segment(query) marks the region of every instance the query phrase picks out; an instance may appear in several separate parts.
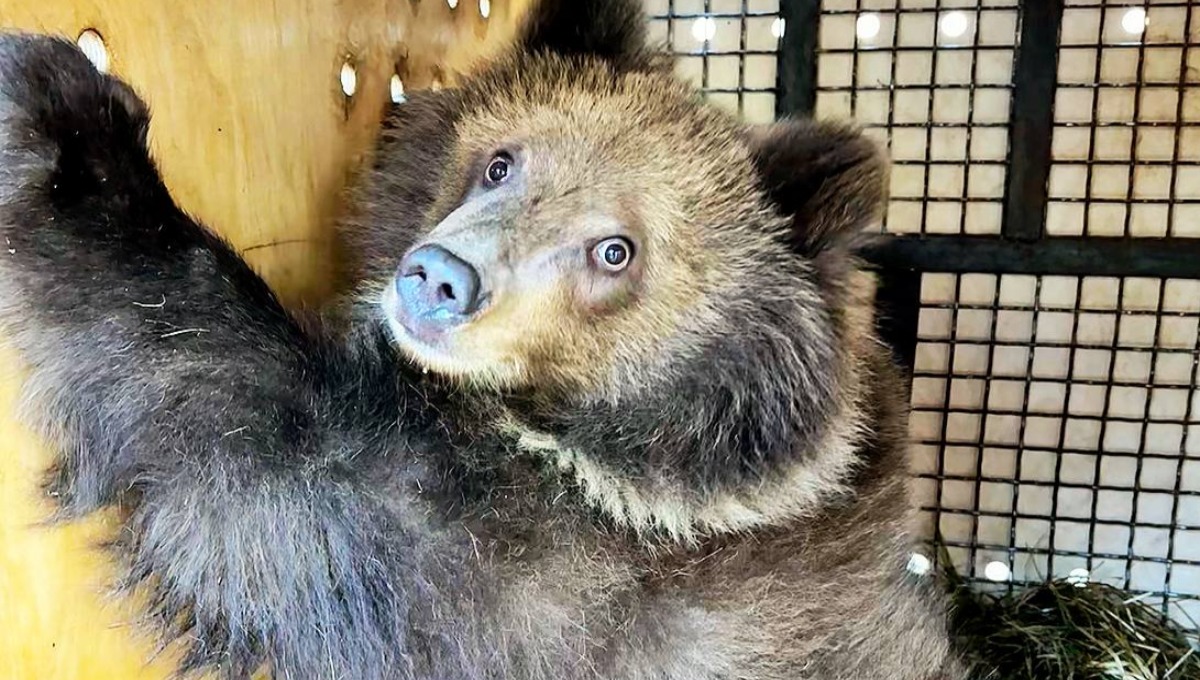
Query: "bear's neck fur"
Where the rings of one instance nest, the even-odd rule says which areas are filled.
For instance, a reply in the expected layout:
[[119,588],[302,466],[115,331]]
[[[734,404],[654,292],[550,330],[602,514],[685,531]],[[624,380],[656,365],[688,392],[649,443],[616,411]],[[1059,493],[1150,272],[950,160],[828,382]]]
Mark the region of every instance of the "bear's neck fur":
[[[680,540],[774,524],[813,513],[847,489],[871,427],[860,408],[862,353],[874,347],[869,303],[857,305],[837,318],[826,318],[812,298],[799,294],[739,308],[724,327],[738,330],[687,340],[696,350],[644,389],[615,400],[509,398],[507,427],[518,436],[522,447],[546,456],[572,475],[587,499],[619,523],[644,533],[663,533]],[[678,356],[678,347],[666,351]]]

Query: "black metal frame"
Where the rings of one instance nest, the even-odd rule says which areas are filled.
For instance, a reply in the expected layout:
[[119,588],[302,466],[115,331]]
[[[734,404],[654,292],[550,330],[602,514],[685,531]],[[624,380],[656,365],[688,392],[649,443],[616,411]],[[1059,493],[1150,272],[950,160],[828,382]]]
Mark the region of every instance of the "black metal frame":
[[[1022,21],[1014,81],[1008,173],[1000,238],[953,235],[885,236],[867,250],[868,259],[888,269],[971,272],[1129,276],[1200,277],[1200,238],[1149,238],[1045,237],[1047,185],[1050,176],[1053,102],[1057,83],[1058,39],[1063,13],[1063,0],[1021,0],[1020,10]],[[821,0],[781,0],[781,15],[787,18],[789,28],[780,46],[778,111],[782,115],[811,116],[815,107],[817,47]]]
[[[940,235],[882,235],[863,254],[881,272],[880,329],[905,364],[912,368],[917,348],[923,274],[927,273],[1065,275],[1084,277],[1116,277],[1124,293],[1124,277],[1148,277],[1160,280],[1157,320],[1163,316],[1162,297],[1166,278],[1200,279],[1200,238],[1049,237],[1046,230],[1054,130],[1054,105],[1058,82],[1059,39],[1064,13],[1064,0],[1019,0],[1020,39],[1016,47],[1009,132],[1009,148],[1001,230],[998,236]],[[786,31],[779,47],[777,109],[780,116],[813,114],[818,92],[817,71],[822,0],[780,0],[780,15],[786,19]],[[1147,393],[1138,454],[1109,454],[1097,448],[1092,483],[1077,487],[1093,493],[1087,552],[1076,553],[1090,561],[1106,557],[1096,551],[1097,499],[1107,489],[1100,479],[1099,455],[1126,455],[1136,459],[1135,476],[1124,489],[1133,494],[1132,520],[1120,523],[1129,529],[1128,549],[1116,557],[1128,560],[1124,579],[1129,582],[1134,561],[1165,564],[1166,576],[1161,589],[1149,593],[1161,598],[1164,615],[1175,593],[1171,593],[1170,577],[1173,564],[1200,568],[1200,563],[1178,559],[1173,532],[1165,559],[1135,555],[1134,534],[1137,528],[1176,530],[1186,528],[1179,516],[1179,499],[1191,493],[1180,489],[1184,463],[1180,460],[1174,491],[1173,525],[1160,527],[1137,523],[1138,495],[1145,493],[1140,480],[1143,464],[1155,456],[1145,453],[1147,424],[1152,422],[1149,396],[1156,382],[1153,365],[1143,385]],[[940,506],[942,483],[947,480],[975,484],[974,526],[970,543],[953,546],[968,550],[974,562],[979,518],[988,514],[979,508],[979,484],[992,481],[981,471],[984,444],[981,424],[974,475],[948,476],[941,453],[935,478]],[[1061,456],[1051,485],[1057,509],[1059,492],[1073,487],[1061,481]],[[992,314],[993,338],[982,345],[996,346],[995,322],[1002,307],[997,299],[984,308]],[[1047,559],[1077,554],[1054,547],[1054,517],[1050,516],[1051,541]],[[1018,480],[1022,445],[1017,445],[1014,479],[998,480],[1019,486],[1040,483]],[[1183,427],[1183,448],[1194,417],[1190,400],[1187,415],[1177,424]],[[952,369],[941,376],[947,381],[943,417],[949,417]],[[1195,391],[1200,346],[1189,350],[1194,366],[1190,388]],[[1068,361],[1075,362],[1078,313],[1072,330]],[[1063,452],[1068,408],[1064,402],[1058,451]],[[1105,390],[1118,387],[1110,362]],[[979,417],[987,418],[987,381]],[[1127,312],[1119,303],[1113,313],[1117,324]],[[1073,362],[1066,379],[1067,400],[1074,377]],[[1100,416],[1102,432],[1110,419],[1107,406]],[[1017,498],[1013,503],[1011,531],[1016,531]],[[1110,349],[1114,358],[1119,348],[1115,334]],[[954,302],[951,313],[957,316],[964,307]],[[952,326],[948,347],[956,342]],[[1032,358],[1035,343],[1026,343]],[[1140,6],[1149,8],[1149,0],[1139,0]],[[1031,309],[1035,317],[1045,310]],[[1010,540],[1010,557],[1016,543]]]
[[[1001,235],[997,237],[955,235],[883,236],[865,251],[867,258],[888,271],[930,271],[1117,276],[1200,277],[1200,238],[1046,237],[1045,228],[1054,123],[1052,118],[1058,58],[1058,40],[1063,14],[1063,0],[1020,0],[1021,41],[1017,48],[1008,170]],[[810,116],[815,109],[817,45],[822,0],[780,0],[780,11],[789,27],[781,41],[777,109],[781,116]]]

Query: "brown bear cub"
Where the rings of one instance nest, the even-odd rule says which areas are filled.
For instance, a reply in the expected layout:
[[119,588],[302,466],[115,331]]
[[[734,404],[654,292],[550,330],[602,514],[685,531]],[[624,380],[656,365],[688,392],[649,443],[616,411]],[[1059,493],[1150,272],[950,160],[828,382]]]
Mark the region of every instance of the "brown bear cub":
[[514,48],[455,88],[417,94],[393,111],[347,230],[357,252],[358,292],[338,327],[291,315],[231,248],[176,208],[146,151],[147,109],[128,87],[99,73],[66,41],[18,35],[0,37],[0,324],[30,364],[28,419],[62,450],[51,484],[67,515],[118,505],[126,522],[115,549],[128,571],[122,586],[145,593],[161,638],[184,649],[184,668],[244,678],[266,664],[278,678],[761,680],[931,680],[963,677],[949,650],[941,601],[904,568],[911,549],[902,383],[873,332],[871,284],[851,256],[855,236],[879,217],[887,170],[876,148],[848,128],[796,120],[753,130],[703,103],[644,42],[642,16],[635,0],[548,0],[534,10]]

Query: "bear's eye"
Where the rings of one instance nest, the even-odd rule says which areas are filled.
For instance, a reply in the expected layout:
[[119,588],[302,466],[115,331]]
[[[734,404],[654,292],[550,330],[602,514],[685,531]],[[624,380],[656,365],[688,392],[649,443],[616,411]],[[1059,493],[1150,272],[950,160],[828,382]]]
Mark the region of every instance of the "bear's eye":
[[633,257],[633,246],[627,239],[620,237],[612,237],[602,241],[593,248],[592,258],[598,267],[609,272],[619,272],[627,268]]
[[509,178],[513,161],[511,156],[506,153],[499,153],[491,159],[485,171],[484,178],[484,182],[485,186],[492,187],[498,186],[504,182]]

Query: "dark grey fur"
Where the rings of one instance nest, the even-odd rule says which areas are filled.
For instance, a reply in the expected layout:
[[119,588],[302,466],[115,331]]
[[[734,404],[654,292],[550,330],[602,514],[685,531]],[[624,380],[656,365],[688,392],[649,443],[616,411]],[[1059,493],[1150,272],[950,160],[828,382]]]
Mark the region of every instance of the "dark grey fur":
[[[280,678],[524,678],[927,680],[960,677],[948,653],[941,606],[902,570],[909,546],[901,384],[881,352],[844,334],[853,266],[845,241],[879,211],[884,173],[875,153],[855,133],[799,122],[771,133],[758,156],[764,191],[794,224],[792,259],[763,263],[765,290],[806,282],[820,292],[820,308],[795,309],[795,300],[766,297],[727,315],[731,328],[678,359],[656,399],[606,409],[542,395],[483,393],[427,376],[396,353],[375,313],[360,313],[344,334],[292,316],[231,248],[175,207],[145,149],[147,110],[125,84],[97,73],[71,43],[47,38],[7,35],[0,42],[0,324],[30,364],[28,418],[62,450],[52,486],[66,515],[117,505],[127,517],[116,551],[127,564],[126,587],[144,587],[164,641],[183,640],[186,671],[210,669],[241,678],[267,662]],[[635,534],[589,508],[573,481],[519,448],[495,420],[506,412],[630,476],[672,476],[702,497],[762,481],[805,457],[839,415],[838,359],[857,341],[868,385],[868,437],[845,493],[818,513],[766,528],[683,543]],[[642,46],[641,16],[632,0],[546,2],[511,60],[457,90],[416,96],[392,115],[377,167],[360,200],[359,264],[366,279],[387,271],[429,224],[456,117],[486,103],[487,91],[540,59],[604,59],[615,71],[661,68]],[[733,324],[778,331],[742,334]],[[794,326],[797,313],[818,322]]]

